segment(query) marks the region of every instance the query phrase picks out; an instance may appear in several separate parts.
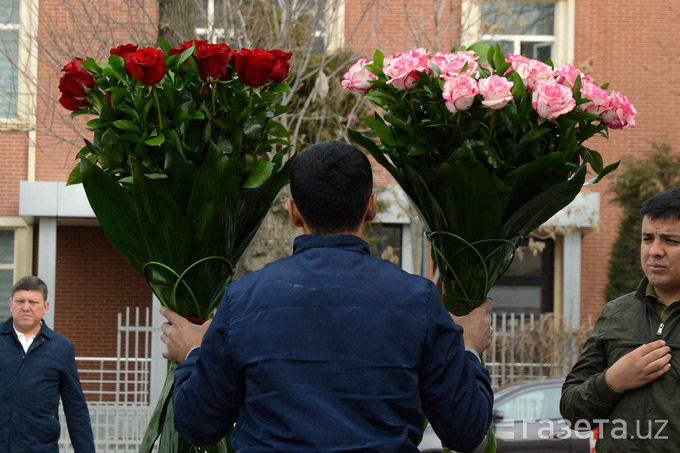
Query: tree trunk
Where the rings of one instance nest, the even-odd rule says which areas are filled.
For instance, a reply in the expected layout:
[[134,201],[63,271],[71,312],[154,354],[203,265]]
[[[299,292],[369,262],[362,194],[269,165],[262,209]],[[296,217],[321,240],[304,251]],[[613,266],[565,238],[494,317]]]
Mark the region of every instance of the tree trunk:
[[173,46],[179,43],[196,38],[195,27],[195,22],[196,4],[195,0],[159,0],[159,39],[163,39]]
[[289,186],[285,186],[281,192],[246,251],[238,263],[237,278],[262,267],[278,259],[283,258],[292,254],[294,238],[303,233],[301,229],[296,228],[288,216],[286,201],[290,196]]

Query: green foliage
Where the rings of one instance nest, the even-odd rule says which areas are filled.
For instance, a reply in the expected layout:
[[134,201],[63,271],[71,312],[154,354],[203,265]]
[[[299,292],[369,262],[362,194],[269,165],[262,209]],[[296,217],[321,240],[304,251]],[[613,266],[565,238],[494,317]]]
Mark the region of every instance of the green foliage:
[[608,282],[605,293],[606,300],[612,300],[622,295],[635,290],[644,274],[641,268],[640,257],[640,230],[641,220],[639,212],[641,205],[645,200],[653,195],[680,185],[680,156],[672,153],[671,146],[663,144],[653,144],[653,151],[648,157],[629,162],[615,178],[611,188],[615,195],[614,200],[620,204],[623,209],[618,231],[618,236],[612,247],[608,273]]

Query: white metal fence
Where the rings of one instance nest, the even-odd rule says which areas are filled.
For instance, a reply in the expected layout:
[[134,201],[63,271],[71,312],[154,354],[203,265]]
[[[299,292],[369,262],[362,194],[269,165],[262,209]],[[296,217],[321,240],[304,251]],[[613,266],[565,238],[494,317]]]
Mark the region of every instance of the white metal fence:
[[592,327],[592,319],[589,317],[586,323],[579,328],[571,328],[569,321],[549,313],[539,314],[511,313],[492,313],[492,325],[494,332],[491,346],[484,354],[486,366],[490,373],[493,387],[497,388],[508,383],[531,379],[554,377],[564,377],[575,362]]
[[[82,357],[76,359],[83,389],[87,399],[98,453],[132,453],[137,451],[154,408],[150,406],[151,352],[152,335],[161,335],[152,326],[149,308],[143,314],[138,308],[132,311],[128,308],[125,315],[118,315],[117,357]],[[529,379],[564,376],[575,361],[592,324],[590,320],[582,329],[566,328],[569,324],[551,314],[493,313],[492,318],[494,337],[491,347],[485,352],[486,365],[490,372],[494,389],[509,382]],[[72,453],[73,449],[70,443],[63,412],[60,410],[61,436],[59,443],[60,453]]]
[[[151,348],[152,335],[160,335],[153,329],[149,307],[143,311],[138,308],[132,310],[128,307],[124,315],[118,314],[117,341],[117,357],[77,357],[76,361],[84,393],[88,403],[97,453],[130,453],[137,452],[154,407],[150,406]],[[72,453],[73,449],[69,438],[63,408],[60,408],[61,435],[59,442],[59,453]]]

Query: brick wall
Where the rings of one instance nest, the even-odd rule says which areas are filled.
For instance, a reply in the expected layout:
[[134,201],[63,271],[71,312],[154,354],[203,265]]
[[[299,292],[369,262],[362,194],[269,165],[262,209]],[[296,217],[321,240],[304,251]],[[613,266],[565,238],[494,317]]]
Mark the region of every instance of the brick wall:
[[152,294],[142,277],[133,270],[131,266],[113,247],[99,226],[57,226],[57,262],[55,300],[55,330],[69,338],[74,344],[77,356],[116,356],[117,313],[124,313],[125,307],[151,307]]
[[19,197],[19,182],[26,179],[27,157],[27,133],[23,132],[0,132],[0,195],[0,216],[13,216],[18,213]]
[[394,52],[408,50],[415,47],[424,47],[437,50],[449,50],[458,44],[460,27],[459,14],[459,1],[424,0],[399,1],[377,0],[347,0],[345,6],[345,42],[353,50],[370,59],[376,47],[386,55]]
[[[638,112],[635,128],[627,131],[612,131],[610,139],[593,141],[589,146],[600,151],[606,162],[621,160],[621,169],[631,164],[633,159],[643,157],[651,152],[651,143],[669,143],[676,152],[680,152],[680,119],[676,107],[680,99],[680,91],[674,89],[676,76],[680,67],[680,52],[675,44],[680,37],[680,9],[669,7],[674,2],[660,1],[618,1],[614,6],[609,2],[597,2],[578,0],[576,4],[576,34],[575,63],[579,64],[592,58],[590,73],[599,84],[610,82],[610,88],[624,93],[634,104]],[[582,319],[598,313],[604,303],[604,293],[607,280],[608,256],[617,234],[620,209],[612,200],[609,179],[586,189],[599,191],[601,195],[601,214],[599,230],[583,230],[581,303]],[[639,255],[639,250],[630,250],[634,254]]]

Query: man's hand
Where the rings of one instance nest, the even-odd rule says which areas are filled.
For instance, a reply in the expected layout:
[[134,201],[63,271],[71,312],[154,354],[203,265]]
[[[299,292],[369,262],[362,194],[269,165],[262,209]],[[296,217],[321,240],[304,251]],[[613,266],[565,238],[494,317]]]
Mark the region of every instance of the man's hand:
[[642,345],[619,359],[606,371],[605,380],[609,385],[613,389],[620,392],[640,387],[658,378],[670,370],[671,350],[662,339]]
[[206,321],[203,325],[195,325],[172,310],[166,307],[161,307],[160,314],[166,318],[168,322],[162,324],[161,328],[162,332],[161,339],[167,346],[167,350],[162,353],[163,357],[180,364],[184,361],[189,351],[193,348],[201,345],[202,339],[210,324],[211,320]]
[[461,326],[464,330],[463,335],[465,346],[473,349],[481,356],[482,352],[490,346],[491,342],[491,336],[493,332],[491,325],[491,318],[490,313],[493,303],[491,299],[487,298],[480,306],[473,310],[467,315],[459,317],[454,315],[451,315],[455,323]]

